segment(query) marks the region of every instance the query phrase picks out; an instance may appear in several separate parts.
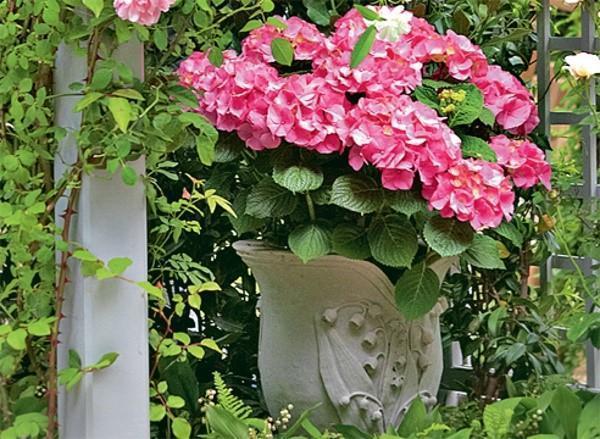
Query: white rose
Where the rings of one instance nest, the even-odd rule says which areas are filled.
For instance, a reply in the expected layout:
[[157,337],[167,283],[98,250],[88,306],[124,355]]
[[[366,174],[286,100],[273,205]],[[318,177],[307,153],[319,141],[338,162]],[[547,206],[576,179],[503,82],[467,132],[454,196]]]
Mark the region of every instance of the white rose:
[[392,42],[396,42],[401,36],[410,32],[411,28],[410,22],[414,14],[404,10],[404,7],[400,6],[394,7],[392,8],[384,6],[377,11],[381,20],[372,21],[368,21],[369,25],[374,24],[378,32],[379,37]]
[[595,75],[600,73],[600,59],[597,55],[583,52],[573,55],[565,57],[566,66],[565,67],[574,78],[579,79],[588,79]]

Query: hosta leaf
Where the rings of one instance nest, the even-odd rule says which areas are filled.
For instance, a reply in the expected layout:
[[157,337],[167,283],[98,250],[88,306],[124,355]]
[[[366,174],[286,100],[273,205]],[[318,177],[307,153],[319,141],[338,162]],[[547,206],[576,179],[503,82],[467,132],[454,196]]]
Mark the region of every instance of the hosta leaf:
[[339,224],[334,230],[332,236],[332,243],[333,251],[338,254],[353,259],[366,259],[371,255],[367,238],[367,233],[365,229],[356,225],[350,224]]
[[351,54],[351,58],[350,67],[355,68],[367,57],[374,42],[377,32],[375,27],[376,26],[372,25],[367,28],[359,38]]
[[337,178],[333,184],[331,194],[331,203],[354,212],[364,214],[374,212],[380,208],[383,202],[383,191],[374,180],[368,177],[359,175],[345,175]]
[[279,38],[275,38],[271,43],[271,48],[272,54],[274,58],[279,64],[287,66],[291,66],[294,58],[294,49],[291,43],[287,39]]
[[439,217],[434,217],[424,225],[423,235],[425,240],[432,250],[436,252],[441,256],[445,257],[458,255],[466,250],[471,245],[474,235],[473,230],[468,223],[460,222],[456,220]]
[[487,269],[503,269],[506,267],[500,257],[497,242],[493,239],[484,235],[476,235],[471,245],[464,254],[465,260],[469,263],[477,267]]
[[324,228],[317,224],[301,225],[291,232],[288,238],[288,244],[293,253],[299,257],[304,263],[325,255],[329,253],[331,249],[331,241],[329,232]]
[[395,288],[396,303],[400,311],[406,318],[410,320],[418,318],[425,314],[433,308],[437,302],[439,297],[440,287],[439,279],[435,272],[429,268],[423,263],[419,263],[403,274],[398,281]]
[[324,179],[322,171],[319,169],[306,166],[292,166],[285,168],[276,167],[273,172],[273,179],[276,183],[292,192],[306,192],[318,189],[322,184]]
[[392,214],[384,217],[377,218],[370,226],[368,232],[368,240],[372,255],[379,262],[385,265],[396,267],[409,267],[418,249],[417,233],[413,227],[407,219],[399,215]]
[[278,185],[270,179],[265,179],[258,183],[251,191],[246,200],[246,208],[245,213],[256,218],[279,217],[285,216],[293,212],[297,204],[297,200],[293,193]]
[[470,157],[484,160],[495,163],[497,161],[497,157],[495,152],[489,145],[489,144],[482,139],[472,136],[465,135],[461,136],[462,144],[461,148],[464,157]]

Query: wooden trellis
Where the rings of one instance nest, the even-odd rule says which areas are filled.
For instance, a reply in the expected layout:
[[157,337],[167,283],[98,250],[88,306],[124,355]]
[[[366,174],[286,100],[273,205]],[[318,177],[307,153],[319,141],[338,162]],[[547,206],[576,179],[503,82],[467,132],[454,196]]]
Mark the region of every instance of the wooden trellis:
[[[552,125],[580,125],[585,115],[577,114],[570,112],[554,112],[551,107],[550,96],[547,92],[552,81],[551,70],[551,55],[553,51],[594,52],[600,45],[600,41],[596,36],[594,17],[586,5],[582,4],[581,23],[581,37],[556,37],[552,35],[551,26],[550,0],[543,0],[542,7],[537,20],[538,32],[538,55],[537,66],[538,88],[538,97],[541,125],[546,134],[550,137]],[[583,183],[573,188],[573,195],[587,202],[592,201],[600,196],[600,187],[598,183],[598,139],[590,124],[583,124],[581,128],[581,142],[583,154]],[[600,351],[589,344],[587,348],[587,385],[594,388],[600,388]],[[573,259],[565,255],[556,254],[548,258],[542,269],[542,283],[544,287],[551,281],[553,269],[573,269]],[[574,258],[584,274],[589,277],[593,272],[593,261],[589,258]],[[595,106],[597,93],[595,81],[590,81],[589,88],[589,94]],[[591,300],[587,305],[589,310],[592,305]]]

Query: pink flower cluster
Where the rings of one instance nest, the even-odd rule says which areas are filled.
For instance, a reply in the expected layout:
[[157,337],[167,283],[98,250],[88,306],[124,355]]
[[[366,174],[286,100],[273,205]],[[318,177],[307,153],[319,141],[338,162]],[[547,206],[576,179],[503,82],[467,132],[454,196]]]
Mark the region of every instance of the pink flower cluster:
[[[352,52],[359,38],[371,23],[353,9],[336,22],[334,31],[328,38],[313,25],[298,18],[278,18],[285,26],[265,25],[252,31],[242,43],[242,54],[224,51],[222,66],[215,67],[204,53],[195,53],[181,63],[178,72],[182,84],[195,90],[199,98],[199,110],[220,130],[237,132],[250,149],[258,150],[276,148],[283,141],[324,154],[347,152],[350,164],[356,171],[366,164],[380,169],[383,187],[392,190],[408,190],[418,179],[431,208],[439,210],[443,216],[470,222],[475,229],[494,227],[510,217],[515,196],[511,179],[518,187],[530,187],[540,181],[548,187],[550,171],[541,151],[530,142],[512,140],[505,136],[495,136],[490,143],[498,155],[498,164],[463,158],[460,139],[435,110],[413,99],[410,94],[422,83],[425,64],[436,63],[432,79],[473,82],[482,92],[486,107],[494,113],[498,126],[514,134],[527,135],[538,123],[536,107],[527,89],[515,78],[498,67],[489,65],[482,51],[465,37],[451,31],[442,36],[426,21],[400,9],[378,8],[383,21],[377,22],[378,33],[367,57],[355,68],[350,67]],[[310,62],[311,72],[280,75],[275,66],[270,44],[276,38],[288,39],[294,50],[294,60]]]
[[509,220],[514,210],[515,195],[509,178],[505,176],[503,169],[497,164],[475,159],[461,159],[445,172],[437,175],[433,184],[424,186],[422,193],[425,199],[429,201],[431,207],[440,211],[440,215],[444,217],[455,217],[461,221],[470,222],[474,229],[481,229],[487,227],[497,227],[505,219]]
[[113,5],[117,14],[121,19],[147,26],[157,23],[162,12],[167,12],[171,6],[175,3],[175,0],[115,0]]
[[527,140],[511,139],[504,135],[498,135],[490,139],[490,145],[497,155],[497,162],[507,170],[516,186],[525,189],[530,188],[538,183],[542,183],[547,189],[551,188],[550,178],[551,178],[551,166],[546,162],[544,153],[541,149],[531,142]]

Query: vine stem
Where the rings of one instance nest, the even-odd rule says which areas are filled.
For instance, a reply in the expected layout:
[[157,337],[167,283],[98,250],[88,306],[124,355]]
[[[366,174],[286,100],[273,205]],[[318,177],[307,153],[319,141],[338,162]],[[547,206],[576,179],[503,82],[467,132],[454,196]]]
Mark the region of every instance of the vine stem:
[[[63,306],[65,289],[68,282],[68,262],[70,255],[69,249],[61,252],[58,277],[55,289],[55,319],[51,333],[48,368],[48,388],[47,392],[48,402],[48,418],[49,422],[46,437],[48,439],[54,439],[57,427],[57,408],[58,372],[57,357],[59,329],[60,320],[64,317],[62,312]],[[62,214],[63,218],[63,229],[61,235],[62,242],[68,242],[73,217],[76,212],[76,207],[80,192],[80,187],[76,184],[71,190],[68,197],[67,206]],[[74,181],[79,182],[81,173],[79,172],[74,175]]]

